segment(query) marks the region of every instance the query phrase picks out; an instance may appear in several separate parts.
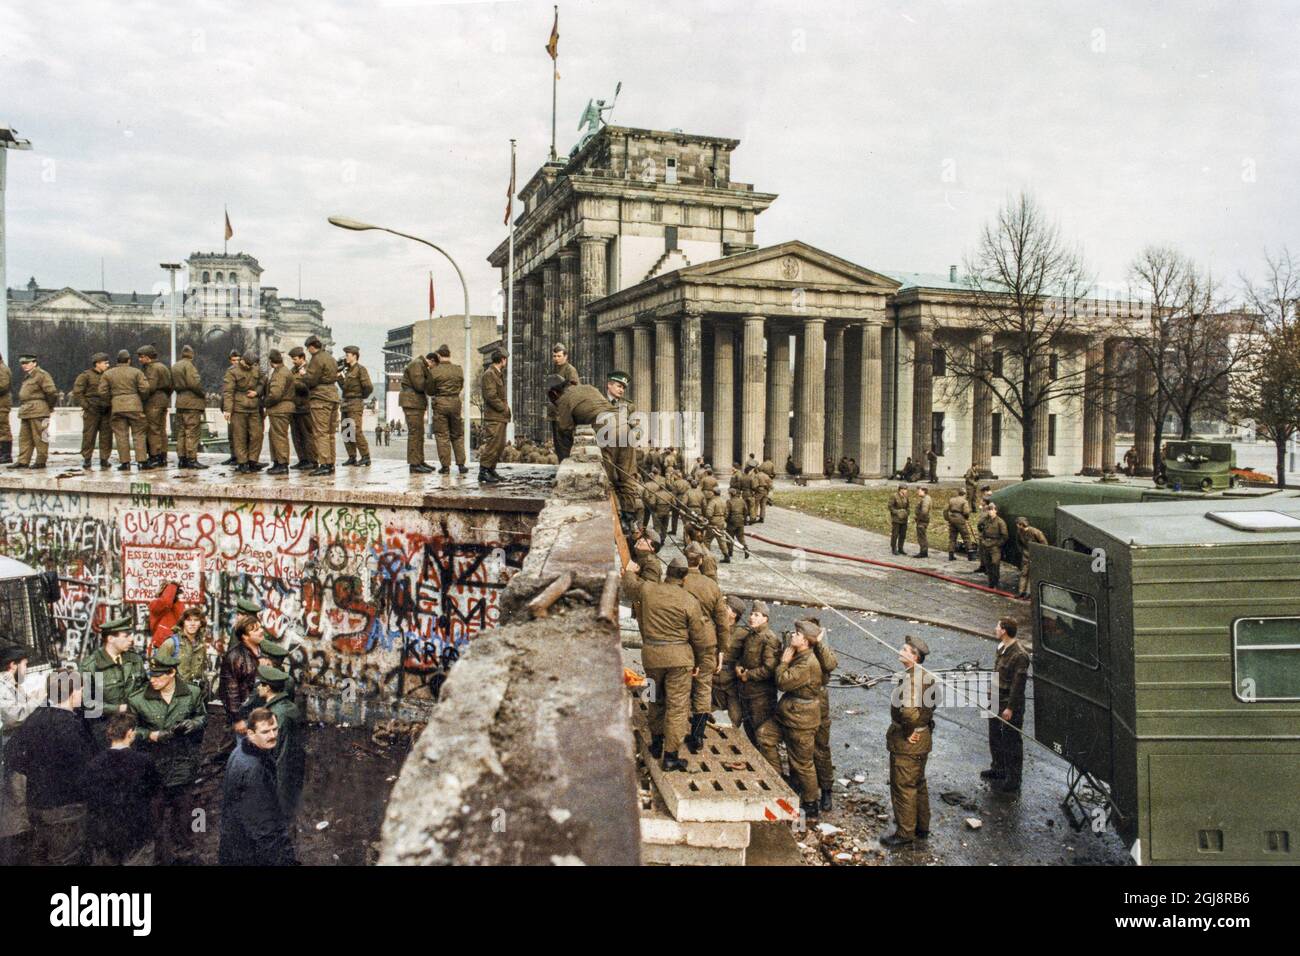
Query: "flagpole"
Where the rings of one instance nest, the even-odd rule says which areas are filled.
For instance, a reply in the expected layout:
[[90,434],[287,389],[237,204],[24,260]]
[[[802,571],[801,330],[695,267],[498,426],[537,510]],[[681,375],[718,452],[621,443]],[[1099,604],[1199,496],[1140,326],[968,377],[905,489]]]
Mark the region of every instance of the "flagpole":
[[228,255],[228,235],[229,229],[228,208],[223,207],[223,212],[225,219],[223,226],[223,256]]
[[[513,324],[514,254],[515,219],[513,215],[513,196],[515,181],[516,140],[511,138],[511,177],[510,184],[511,194],[508,200],[509,221],[509,231],[507,285],[506,347],[503,351],[509,353],[506,372],[506,393],[510,402],[515,403],[513,388],[513,370],[516,357],[514,353]],[[515,437],[515,415],[511,414],[507,427],[507,441],[513,442]]]
[[[556,142],[557,85],[558,77],[558,43],[556,43],[552,69],[553,78],[552,117],[552,135],[550,151],[550,159],[553,161],[557,159]],[[555,23],[558,27],[558,5],[553,7],[555,14]],[[553,26],[553,33],[557,30]]]

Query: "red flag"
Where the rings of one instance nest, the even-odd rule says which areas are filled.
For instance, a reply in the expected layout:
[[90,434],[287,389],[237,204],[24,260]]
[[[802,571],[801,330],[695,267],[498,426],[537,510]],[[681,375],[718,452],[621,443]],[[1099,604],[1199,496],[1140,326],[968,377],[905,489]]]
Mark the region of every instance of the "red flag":
[[233,237],[233,229],[229,220],[228,211],[225,211],[225,239],[228,240]]
[[435,308],[435,294],[432,274],[430,271],[429,278],[429,315],[432,316]]
[[558,56],[558,42],[559,38],[558,27],[558,7],[555,8],[555,17],[552,30],[547,44],[545,48],[553,61],[556,61]]
[[507,192],[507,203],[504,220],[504,225],[509,225],[512,217],[512,213],[513,195],[516,189],[516,178],[515,159],[512,151],[511,171],[509,184]]

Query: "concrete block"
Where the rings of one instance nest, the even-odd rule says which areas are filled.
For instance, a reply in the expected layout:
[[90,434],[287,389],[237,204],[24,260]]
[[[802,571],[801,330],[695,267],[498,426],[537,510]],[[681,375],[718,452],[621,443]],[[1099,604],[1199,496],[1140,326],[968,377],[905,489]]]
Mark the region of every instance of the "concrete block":
[[745,849],[750,843],[750,822],[685,822],[676,820],[662,810],[643,810],[641,816],[641,838],[643,844],[674,845],[722,849]]
[[742,848],[710,848],[674,845],[642,844],[641,856],[643,865],[696,866],[743,866],[746,862],[746,850]]

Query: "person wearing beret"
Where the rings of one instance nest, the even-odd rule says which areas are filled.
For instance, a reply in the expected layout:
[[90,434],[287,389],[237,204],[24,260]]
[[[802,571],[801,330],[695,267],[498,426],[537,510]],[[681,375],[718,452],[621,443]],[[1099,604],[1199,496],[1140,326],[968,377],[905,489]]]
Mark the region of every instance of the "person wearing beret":
[[145,660],[134,649],[133,618],[127,616],[105,621],[99,628],[102,638],[102,646],[80,664],[80,673],[96,680],[96,695],[102,711],[96,716],[89,717],[95,742],[103,748],[108,745],[105,729],[106,718],[116,713],[125,713],[129,708],[129,698],[147,685]]
[[82,440],[80,450],[84,469],[90,470],[97,442],[99,447],[99,462],[101,468],[109,468],[113,441],[110,417],[110,402],[100,393],[100,382],[110,363],[108,353],[98,352],[90,356],[90,367],[80,373],[75,380],[72,392],[72,399],[82,410]]
[[20,413],[19,458],[9,467],[20,468],[42,469],[46,467],[48,454],[49,420],[58,401],[59,392],[48,372],[39,367],[35,354],[20,355],[20,366],[25,374],[19,391]]
[[338,382],[341,393],[341,434],[348,457],[343,466],[367,466],[371,465],[370,452],[363,426],[364,402],[373,392],[373,385],[368,371],[359,361],[359,346],[349,345],[344,347],[344,366],[338,373]]
[[138,746],[152,758],[163,785],[162,818],[159,828],[158,862],[163,865],[195,861],[192,823],[194,810],[199,806],[194,789],[202,761],[202,746],[207,717],[205,701],[199,687],[177,679],[179,659],[164,646],[154,654],[149,666],[147,686],[130,697],[129,704],[138,721]]
[[901,685],[895,690],[890,710],[891,722],[886,735],[890,764],[890,789],[895,821],[895,832],[881,838],[882,845],[889,847],[903,846],[928,836],[930,827],[930,811],[925,770],[932,743],[935,703],[933,693],[934,680],[922,665],[929,653],[928,645],[921,638],[908,636],[898,655],[904,669]]

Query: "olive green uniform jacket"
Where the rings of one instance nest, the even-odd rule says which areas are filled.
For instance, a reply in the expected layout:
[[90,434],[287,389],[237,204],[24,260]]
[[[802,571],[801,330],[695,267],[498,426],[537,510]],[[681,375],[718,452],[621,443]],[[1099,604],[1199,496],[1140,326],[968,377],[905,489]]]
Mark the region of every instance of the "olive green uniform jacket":
[[[136,745],[153,759],[166,788],[190,784],[197,778],[202,759],[202,742],[207,720],[205,701],[198,687],[177,680],[173,697],[169,704],[149,685],[129,698],[129,704],[139,720]],[[161,732],[158,742],[149,741],[149,734],[155,731]]]

